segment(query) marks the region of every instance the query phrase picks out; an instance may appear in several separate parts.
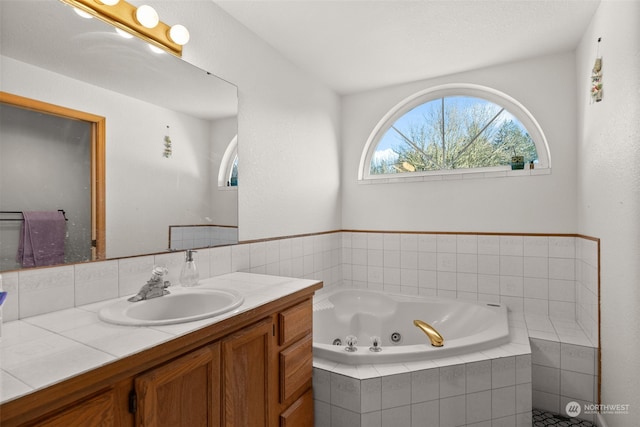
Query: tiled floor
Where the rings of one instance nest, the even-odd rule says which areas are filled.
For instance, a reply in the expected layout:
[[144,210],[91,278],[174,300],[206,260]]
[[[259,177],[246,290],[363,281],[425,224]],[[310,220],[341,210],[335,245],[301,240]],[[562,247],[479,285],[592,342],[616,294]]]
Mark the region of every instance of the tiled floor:
[[576,418],[570,418],[533,408],[532,413],[533,427],[545,427],[549,426],[564,427],[594,427],[594,424],[587,421]]

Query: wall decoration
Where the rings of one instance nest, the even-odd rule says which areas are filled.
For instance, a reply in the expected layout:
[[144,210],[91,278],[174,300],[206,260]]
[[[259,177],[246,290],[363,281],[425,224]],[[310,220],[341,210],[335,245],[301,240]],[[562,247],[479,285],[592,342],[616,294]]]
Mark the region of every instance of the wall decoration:
[[591,78],[591,86],[590,90],[591,94],[591,103],[596,102],[602,101],[603,95],[602,68],[602,58],[599,54],[600,43],[602,39],[598,37],[598,45],[596,53],[596,57],[592,71]]
[[163,157],[167,158],[171,157],[172,153],[172,143],[171,138],[169,134],[169,127],[167,124],[167,133],[164,138],[164,146]]

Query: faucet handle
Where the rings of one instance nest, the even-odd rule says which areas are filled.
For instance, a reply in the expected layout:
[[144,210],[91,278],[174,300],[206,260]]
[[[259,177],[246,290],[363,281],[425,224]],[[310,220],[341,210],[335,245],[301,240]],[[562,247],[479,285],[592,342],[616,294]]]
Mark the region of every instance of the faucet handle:
[[345,350],[349,352],[353,352],[357,351],[357,347],[356,346],[358,341],[356,336],[352,335],[349,335],[345,337],[345,342],[347,346]]

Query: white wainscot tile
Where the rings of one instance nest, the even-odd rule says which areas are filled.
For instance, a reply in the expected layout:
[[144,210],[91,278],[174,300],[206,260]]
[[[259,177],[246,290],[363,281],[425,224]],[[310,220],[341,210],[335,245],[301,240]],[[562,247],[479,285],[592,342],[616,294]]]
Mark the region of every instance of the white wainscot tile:
[[74,307],[74,266],[65,266],[44,269],[28,270],[21,270],[19,273],[19,312],[21,318],[47,313],[63,309]]
[[549,265],[548,258],[544,257],[524,257],[524,276],[534,278],[548,278],[549,272]]
[[437,252],[418,252],[418,269],[423,270],[437,270],[438,263],[437,258]]
[[496,275],[500,274],[500,255],[493,255],[479,254],[477,257],[478,260],[477,263],[478,264],[477,269],[479,274]]
[[437,270],[440,271],[451,272],[455,272],[457,267],[457,254],[453,253],[440,253],[440,251],[437,255]]
[[571,280],[575,280],[575,260],[566,258],[549,258],[549,279]]
[[438,426],[440,422],[439,406],[439,400],[434,400],[432,401],[424,402],[411,405],[412,427]]
[[549,299],[554,301],[575,302],[576,290],[575,282],[571,280],[557,280],[553,279],[549,281]]
[[523,249],[524,245],[522,236],[499,236],[500,244],[500,255],[515,256],[523,256],[524,251]]
[[331,376],[331,404],[334,406],[338,406],[351,411],[360,412],[361,385],[359,380],[353,378],[332,373]]
[[466,420],[467,424],[476,423],[484,421],[491,420],[492,414],[492,403],[491,405],[492,394],[491,390],[484,391],[466,394]]
[[478,256],[475,254],[468,254],[462,253],[464,254],[457,254],[457,264],[456,271],[459,273],[478,273]]
[[500,295],[500,276],[496,275],[490,275],[478,274],[478,292],[482,294],[493,295]]
[[500,256],[500,274],[504,276],[518,276],[522,277],[524,270],[524,258],[521,256]]
[[531,383],[524,383],[516,385],[516,413],[521,413],[531,411],[532,407],[532,392]]
[[439,387],[440,379],[439,368],[435,368],[431,369],[427,369],[411,372],[411,403],[416,403],[438,399],[439,397]]
[[524,294],[524,281],[523,277],[509,276],[500,276],[500,295],[503,296],[522,297]]
[[500,388],[492,390],[492,418],[498,418],[515,415],[516,411],[516,390],[515,386]]
[[456,249],[458,254],[478,254],[478,235],[456,235]]
[[574,258],[576,254],[576,242],[574,237],[549,237],[549,256],[556,258]]
[[419,234],[418,237],[418,251],[423,252],[433,252],[433,253],[437,252],[437,236],[433,234]]
[[538,278],[524,277],[524,297],[531,298],[547,300],[549,297],[549,283],[548,279],[544,278]]
[[549,238],[545,236],[524,236],[524,257],[542,257],[547,258],[549,253]]
[[407,373],[405,374],[401,374],[382,377],[382,409],[391,408],[411,404],[411,374]]
[[460,426],[465,424],[466,420],[466,411],[462,409],[466,407],[466,398],[465,394],[460,396],[456,396],[439,399],[440,405],[439,411],[440,415],[440,426]]
[[119,284],[118,283],[118,261],[113,260],[96,263],[78,264],[74,266],[75,270],[75,305],[82,305],[114,298],[118,297]]
[[361,381],[361,411],[362,413],[380,410],[381,409],[382,391],[382,382],[380,378],[372,378]]
[[331,427],[350,427],[360,425],[360,414],[341,408],[337,406],[331,406]]
[[522,355],[516,356],[516,384],[520,384],[531,383],[532,377],[532,359],[530,354],[528,355]]
[[500,241],[499,236],[490,236],[482,235],[478,237],[478,254],[495,255],[500,255]]
[[559,395],[560,391],[560,371],[558,368],[554,368],[533,364],[532,367],[532,386],[534,390]]
[[506,357],[492,360],[492,388],[506,387],[515,384],[515,356],[510,357]]
[[560,368],[561,359],[560,356],[560,343],[544,340],[530,339],[532,355],[531,356],[533,364],[556,368]]
[[589,402],[594,402],[594,376],[592,375],[569,371],[562,370],[560,374],[560,395],[568,397],[578,399]]
[[575,345],[562,343],[560,346],[561,357],[560,364],[563,370],[568,370],[593,375],[596,371],[596,348]]
[[330,403],[331,383],[331,376],[330,372],[322,369],[314,368],[313,371],[313,396],[315,400],[318,400],[323,402]]
[[437,237],[437,253],[455,253],[457,252],[456,248],[457,244],[457,235],[444,234],[446,235],[438,234]]
[[411,405],[406,406],[398,407],[387,409],[381,411],[381,423],[382,427],[411,427]]
[[440,397],[442,398],[464,394],[466,389],[466,380],[465,365],[461,364],[457,365],[442,367],[440,369]]
[[491,390],[491,377],[492,375],[491,360],[486,360],[482,361],[469,363],[466,366],[466,392],[470,393],[487,390]]

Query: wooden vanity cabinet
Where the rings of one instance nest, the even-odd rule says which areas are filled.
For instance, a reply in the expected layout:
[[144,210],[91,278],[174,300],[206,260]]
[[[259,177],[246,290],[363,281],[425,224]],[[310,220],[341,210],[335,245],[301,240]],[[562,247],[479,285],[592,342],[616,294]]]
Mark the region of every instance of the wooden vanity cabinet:
[[86,426],[195,427],[246,427],[313,426],[311,321],[313,292],[321,287],[319,283],[306,290],[186,335],[4,404],[0,408],[0,423],[3,427],[18,426]]

